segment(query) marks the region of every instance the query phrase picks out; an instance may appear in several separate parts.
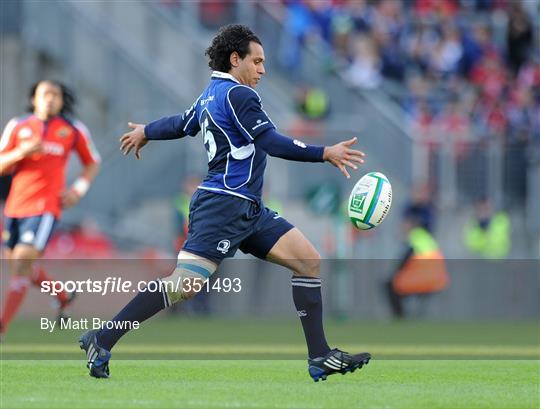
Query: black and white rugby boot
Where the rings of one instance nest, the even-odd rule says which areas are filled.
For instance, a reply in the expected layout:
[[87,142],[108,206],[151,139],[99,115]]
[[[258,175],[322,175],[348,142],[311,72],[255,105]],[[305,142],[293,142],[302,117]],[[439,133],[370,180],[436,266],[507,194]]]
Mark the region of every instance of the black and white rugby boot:
[[87,368],[90,370],[89,375],[96,378],[108,378],[110,374],[109,369],[109,361],[112,355],[111,352],[99,346],[97,342],[96,334],[99,330],[93,330],[85,332],[80,338],[79,341],[80,348],[86,352],[87,358]]
[[322,357],[318,357],[313,359],[308,359],[308,370],[310,375],[316,383],[321,379],[324,381],[330,375],[340,373],[343,375],[349,372],[353,372],[363,366],[368,364],[371,356],[368,352],[352,355],[338,349],[332,349],[329,353]]

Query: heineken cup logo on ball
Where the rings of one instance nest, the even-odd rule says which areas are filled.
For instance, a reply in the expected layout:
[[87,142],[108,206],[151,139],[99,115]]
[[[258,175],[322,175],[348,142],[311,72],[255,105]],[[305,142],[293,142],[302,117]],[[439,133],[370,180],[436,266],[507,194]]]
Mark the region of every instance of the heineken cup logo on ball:
[[377,226],[384,220],[390,209],[392,201],[392,187],[387,177],[379,172],[371,172],[362,177],[356,184],[353,189],[349,198],[348,207],[348,214],[351,221],[356,228],[363,230],[368,230]]

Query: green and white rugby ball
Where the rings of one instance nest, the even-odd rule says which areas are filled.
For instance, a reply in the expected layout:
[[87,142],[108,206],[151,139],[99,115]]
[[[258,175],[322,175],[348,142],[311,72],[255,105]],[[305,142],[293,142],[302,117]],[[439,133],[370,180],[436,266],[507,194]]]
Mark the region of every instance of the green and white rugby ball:
[[348,215],[354,226],[362,230],[368,230],[377,226],[382,222],[389,212],[392,201],[392,188],[390,183],[386,176],[378,172],[370,172],[362,177],[356,184],[353,189],[349,198],[348,205]]

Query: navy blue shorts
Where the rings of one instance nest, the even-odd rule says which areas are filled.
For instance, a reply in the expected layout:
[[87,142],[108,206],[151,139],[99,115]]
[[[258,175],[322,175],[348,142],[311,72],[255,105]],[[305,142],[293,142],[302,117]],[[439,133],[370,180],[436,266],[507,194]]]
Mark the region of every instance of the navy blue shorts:
[[32,246],[40,251],[44,250],[48,242],[57,223],[57,220],[52,213],[45,213],[41,215],[22,218],[16,218],[4,217],[4,229],[2,236],[4,245],[12,249],[18,244],[23,244]]
[[238,249],[245,253],[264,259],[279,238],[294,227],[274,211],[267,208],[261,203],[257,203],[238,197],[213,193],[199,189],[195,193],[191,200],[189,218],[188,235],[183,247],[184,250],[213,261],[219,264],[224,258],[233,257]]

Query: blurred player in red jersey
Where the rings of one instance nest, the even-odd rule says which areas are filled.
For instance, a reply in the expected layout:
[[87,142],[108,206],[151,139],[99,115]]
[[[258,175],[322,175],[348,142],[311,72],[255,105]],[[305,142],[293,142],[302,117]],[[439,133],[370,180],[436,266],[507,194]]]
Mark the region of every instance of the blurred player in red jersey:
[[[74,206],[88,190],[99,169],[100,157],[93,145],[89,131],[83,123],[67,118],[72,112],[75,98],[68,88],[56,81],[42,80],[30,89],[31,114],[14,118],[8,122],[0,140],[0,174],[13,174],[13,180],[4,211],[3,240],[5,246],[3,259],[7,261],[11,275],[0,321],[0,334],[4,333],[19,308],[30,283],[38,287],[43,281],[51,279],[43,269],[33,264],[41,257],[54,228],[61,215],[62,210]],[[71,150],[76,151],[84,169],[71,187],[65,187],[65,169]],[[71,295],[64,292],[57,295],[60,316],[72,299]]]

